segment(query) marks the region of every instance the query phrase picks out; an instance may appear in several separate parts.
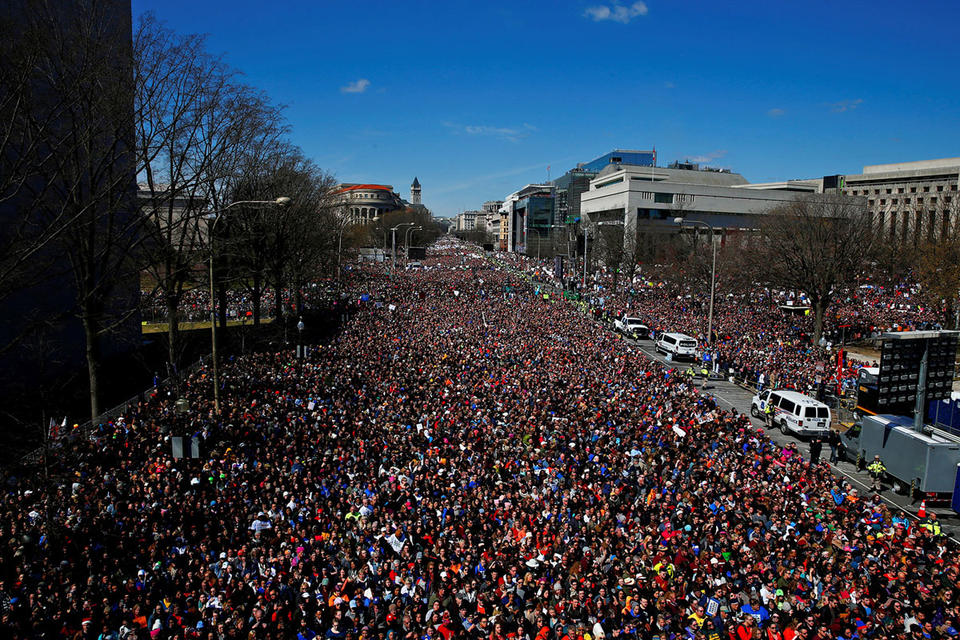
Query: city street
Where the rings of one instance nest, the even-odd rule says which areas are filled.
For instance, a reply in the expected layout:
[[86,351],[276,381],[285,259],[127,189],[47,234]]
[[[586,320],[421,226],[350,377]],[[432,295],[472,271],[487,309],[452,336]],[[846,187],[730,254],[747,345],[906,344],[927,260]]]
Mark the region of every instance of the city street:
[[[718,400],[722,407],[749,415],[751,402],[755,392],[747,389],[738,384],[727,381],[712,380],[707,383],[705,391]],[[849,482],[863,497],[871,494],[869,473],[857,469],[855,464],[844,461],[831,466],[835,474]],[[932,507],[928,505],[926,510],[936,512],[944,530],[960,538],[960,517],[947,505]],[[913,503],[909,497],[897,494],[889,488],[881,494],[886,502],[899,508],[912,516],[916,516],[919,508],[919,503]],[[765,431],[769,438],[781,446],[795,441],[805,457],[809,458],[809,442],[794,435],[784,435],[777,429],[770,429]],[[650,358],[669,366],[671,364],[664,355],[657,353],[652,340],[635,340],[623,338],[634,344]],[[829,462],[829,448],[825,444],[821,459],[824,464]],[[758,429],[765,427],[763,420],[751,417],[751,421]],[[688,363],[684,361],[672,363],[679,367],[686,367]],[[606,326],[601,323],[596,323],[600,326]]]

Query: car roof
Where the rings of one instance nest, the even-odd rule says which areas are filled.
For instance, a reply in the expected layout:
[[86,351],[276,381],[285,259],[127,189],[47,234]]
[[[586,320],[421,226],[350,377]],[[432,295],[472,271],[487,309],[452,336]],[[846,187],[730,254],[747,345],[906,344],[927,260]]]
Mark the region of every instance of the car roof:
[[682,333],[667,332],[660,335],[663,336],[669,336],[673,337],[677,339],[685,339],[696,340],[693,337]]
[[771,391],[798,404],[801,404],[807,406],[828,406],[824,403],[820,402],[815,399],[798,392],[789,390],[782,390],[779,389]]

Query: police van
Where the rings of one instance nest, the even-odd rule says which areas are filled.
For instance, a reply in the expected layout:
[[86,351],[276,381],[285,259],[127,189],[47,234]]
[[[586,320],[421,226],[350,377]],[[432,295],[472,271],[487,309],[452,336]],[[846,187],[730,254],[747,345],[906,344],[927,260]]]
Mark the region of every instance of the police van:
[[657,338],[656,345],[656,350],[662,353],[671,355],[672,359],[687,358],[694,359],[696,356],[697,346],[697,342],[695,338],[679,333],[663,333]]
[[804,436],[811,436],[815,435],[826,436],[830,428],[832,418],[830,408],[825,404],[798,392],[785,390],[765,390],[753,397],[751,405],[751,415],[758,418],[765,417],[768,405],[773,407],[773,426],[778,427],[783,434],[793,433]]

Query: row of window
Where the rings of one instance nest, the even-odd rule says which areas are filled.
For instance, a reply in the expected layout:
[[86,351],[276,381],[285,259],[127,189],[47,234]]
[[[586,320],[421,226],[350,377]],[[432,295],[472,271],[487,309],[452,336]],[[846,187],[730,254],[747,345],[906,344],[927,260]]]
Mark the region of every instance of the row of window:
[[[867,196],[871,194],[871,189],[846,189],[845,192],[848,195],[860,195]],[[872,195],[880,195],[882,190],[888,195],[891,195],[895,192],[893,186],[885,189],[875,188],[872,191]],[[930,193],[932,188],[929,184],[919,190],[923,193]],[[906,193],[906,187],[900,187],[895,189],[897,194],[902,194]],[[943,192],[946,185],[936,185],[935,192]],[[951,184],[948,189],[954,192],[958,190],[958,184]],[[919,188],[915,186],[909,188],[909,193],[917,193]]]
[[388,199],[387,195],[383,193],[362,193],[354,192],[352,195],[353,198],[358,199]]
[[[949,205],[952,201],[952,196],[943,196],[943,203]],[[937,204],[938,200],[938,197],[930,197],[928,201],[932,204]],[[906,204],[908,205],[912,203],[912,199],[908,197],[903,199],[902,204]],[[896,198],[890,199],[890,204],[895,205],[900,204],[899,200]],[[916,200],[916,204],[921,205],[923,204],[923,198],[919,196]],[[887,199],[879,199],[880,206],[885,206],[887,203]],[[868,206],[874,206],[876,201],[873,198],[868,201]]]

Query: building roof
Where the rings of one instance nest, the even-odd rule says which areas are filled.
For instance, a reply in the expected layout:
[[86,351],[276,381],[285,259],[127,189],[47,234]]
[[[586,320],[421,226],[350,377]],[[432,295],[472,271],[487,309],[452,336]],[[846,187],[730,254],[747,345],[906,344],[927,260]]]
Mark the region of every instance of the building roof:
[[383,190],[392,192],[393,188],[389,185],[367,184],[344,184],[334,193],[340,193],[357,190]]
[[933,169],[955,169],[960,168],[960,158],[946,158],[941,159],[914,161],[886,164],[872,165],[864,166],[863,171],[864,175],[883,173],[890,173],[904,171],[919,171]]
[[592,180],[591,184],[606,177],[623,171],[640,179],[646,179],[656,182],[664,182],[718,186],[727,186],[744,185],[748,182],[742,175],[725,170],[693,170],[645,167],[630,165],[608,165]]
[[411,186],[414,188],[420,188],[421,186],[419,182],[417,177],[415,177],[413,182]]

